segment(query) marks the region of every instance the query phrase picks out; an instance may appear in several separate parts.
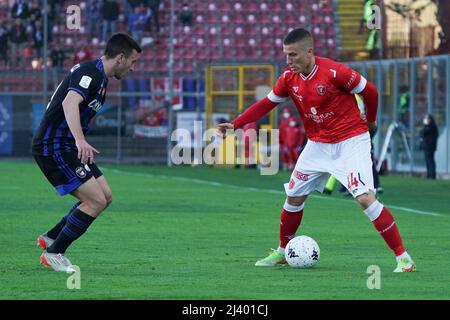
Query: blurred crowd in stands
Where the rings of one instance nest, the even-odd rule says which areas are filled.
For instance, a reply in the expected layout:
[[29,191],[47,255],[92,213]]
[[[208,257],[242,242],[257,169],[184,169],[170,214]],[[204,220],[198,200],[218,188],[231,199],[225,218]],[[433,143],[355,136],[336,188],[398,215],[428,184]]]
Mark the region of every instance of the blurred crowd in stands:
[[[0,69],[9,70],[40,69],[42,65],[44,42],[44,19],[45,9],[43,0],[9,0],[6,8],[10,12],[5,12],[5,5],[0,15]],[[101,47],[110,35],[116,32],[127,32],[141,42],[145,33],[151,36],[151,41],[157,41],[157,35],[160,29],[158,10],[160,6],[161,0],[128,0],[124,1],[110,0],[87,0],[80,3],[81,9],[87,14],[83,14],[83,28],[90,40]],[[92,59],[99,52],[92,52],[91,41],[73,43],[71,38],[54,37],[53,34],[62,34],[58,30],[65,30],[67,13],[65,8],[70,4],[63,0],[47,0],[47,19],[48,65],[58,70],[62,69],[65,61],[69,61],[74,64]]]

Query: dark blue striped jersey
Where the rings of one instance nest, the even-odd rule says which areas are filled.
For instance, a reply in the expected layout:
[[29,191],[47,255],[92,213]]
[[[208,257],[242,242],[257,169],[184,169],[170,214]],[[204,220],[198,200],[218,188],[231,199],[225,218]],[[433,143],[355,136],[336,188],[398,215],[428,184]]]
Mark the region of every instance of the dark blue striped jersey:
[[79,104],[80,118],[83,133],[86,134],[91,120],[96,114],[102,106],[105,100],[106,91],[108,80],[104,72],[101,59],[84,62],[73,67],[56,89],[47,107],[39,127],[33,139],[32,148],[33,154],[37,154],[47,156],[60,153],[73,152],[77,152],[75,141],[73,137],[66,121],[62,104],[63,101],[70,90],[76,91],[83,97],[83,101]]

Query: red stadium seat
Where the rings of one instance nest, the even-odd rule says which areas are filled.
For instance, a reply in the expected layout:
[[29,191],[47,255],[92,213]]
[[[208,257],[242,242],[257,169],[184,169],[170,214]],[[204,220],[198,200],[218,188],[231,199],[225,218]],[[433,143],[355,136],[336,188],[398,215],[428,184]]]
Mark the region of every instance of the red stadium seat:
[[297,18],[297,17],[292,14],[286,14],[283,18],[282,16],[282,21],[287,24],[292,25],[294,25],[297,21],[296,22]]
[[275,2],[269,2],[268,5],[268,11],[271,12],[278,12],[276,13],[283,11],[284,9],[278,1],[273,1]]
[[245,20],[245,19],[243,14],[239,12],[233,12],[230,16],[230,22],[236,24],[240,24],[244,22]]
[[250,1],[243,4],[243,11],[251,13],[255,13],[258,12],[259,7],[252,1]]
[[246,35],[255,36],[260,34],[261,32],[259,26],[255,25],[251,25],[244,28],[244,31]]
[[221,28],[221,34],[225,36],[227,36],[232,35],[234,31],[232,27],[229,25],[223,25]]
[[320,25],[322,22],[322,16],[320,15],[312,15],[311,18],[311,23],[314,25]]
[[229,12],[231,11],[231,6],[229,2],[227,1],[223,1],[218,4],[218,10],[224,12],[228,13]]

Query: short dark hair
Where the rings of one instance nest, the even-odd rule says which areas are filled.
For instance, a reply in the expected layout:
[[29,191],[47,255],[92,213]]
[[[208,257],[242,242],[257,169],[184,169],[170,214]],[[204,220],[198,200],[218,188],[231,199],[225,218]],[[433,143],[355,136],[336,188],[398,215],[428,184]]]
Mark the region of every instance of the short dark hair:
[[133,49],[140,53],[142,50],[138,44],[133,38],[128,35],[124,33],[117,33],[112,35],[108,41],[104,52],[105,56],[109,58],[115,58],[118,54],[123,53],[125,57],[129,57],[132,53]]
[[301,28],[296,28],[289,32],[285,38],[284,39],[283,43],[286,45],[293,44],[303,40],[311,40],[312,42],[312,36],[310,32],[305,29]]

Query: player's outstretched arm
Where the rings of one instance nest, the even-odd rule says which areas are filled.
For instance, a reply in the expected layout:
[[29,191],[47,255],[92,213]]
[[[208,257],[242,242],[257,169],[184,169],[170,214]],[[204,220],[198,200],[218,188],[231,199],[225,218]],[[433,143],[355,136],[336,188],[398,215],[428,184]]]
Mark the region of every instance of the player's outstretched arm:
[[88,163],[92,164],[94,157],[94,152],[98,153],[100,152],[88,144],[83,133],[80,120],[80,115],[79,104],[83,101],[83,97],[78,93],[72,90],[70,90],[67,94],[62,104],[66,121],[67,121],[69,128],[75,140],[78,151],[78,158],[82,160],[80,161],[84,164]]
[[245,110],[241,115],[234,119],[231,123],[236,129],[241,127],[248,123],[252,122],[256,122],[268,113],[275,107],[280,103],[271,101],[267,96],[265,98],[255,103]]

